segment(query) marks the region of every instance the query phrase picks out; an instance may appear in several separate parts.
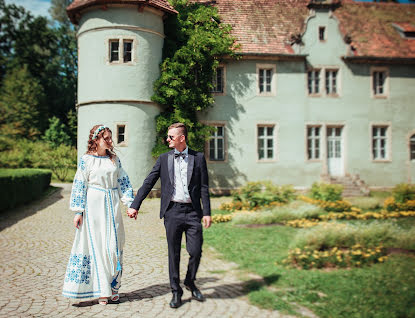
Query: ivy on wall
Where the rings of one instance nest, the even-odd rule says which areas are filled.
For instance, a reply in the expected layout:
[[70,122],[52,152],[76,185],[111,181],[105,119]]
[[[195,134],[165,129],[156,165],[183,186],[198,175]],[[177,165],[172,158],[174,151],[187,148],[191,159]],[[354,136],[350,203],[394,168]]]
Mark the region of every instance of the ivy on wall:
[[179,13],[177,15],[168,17],[165,23],[165,39],[163,51],[163,61],[160,68],[161,72],[160,78],[154,84],[154,94],[151,99],[162,106],[163,110],[156,118],[157,141],[152,151],[152,156],[157,157],[169,149],[165,142],[168,127],[173,123],[182,121],[188,128],[188,144],[190,148],[199,151],[203,151],[205,141],[211,133],[213,129],[198,121],[197,113],[210,108],[214,101],[212,94],[212,79],[221,57],[227,56],[234,58],[237,47],[234,37],[230,34],[232,26],[220,23],[220,19],[216,8],[208,5],[190,2],[186,0],[170,0],[170,2]]

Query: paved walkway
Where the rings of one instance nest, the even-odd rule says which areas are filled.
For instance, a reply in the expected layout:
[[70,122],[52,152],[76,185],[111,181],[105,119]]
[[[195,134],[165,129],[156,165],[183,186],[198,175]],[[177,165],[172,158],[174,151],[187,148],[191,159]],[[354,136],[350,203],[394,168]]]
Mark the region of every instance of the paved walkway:
[[[159,199],[148,199],[144,201],[138,221],[134,221],[125,216],[126,244],[124,252],[124,270],[119,304],[98,305],[96,300],[83,301],[68,299],[61,296],[62,285],[75,231],[72,224],[73,214],[67,209],[71,185],[65,184],[59,190],[43,200],[0,214],[0,278],[2,285],[0,300],[0,317],[138,317],[286,317],[275,311],[263,310],[249,304],[243,291],[242,284],[233,273],[236,265],[219,260],[205,245],[197,282],[207,299],[205,303],[191,301],[190,293],[186,289],[183,296],[184,304],[178,310],[170,309],[168,305],[171,295],[168,282],[167,247],[163,223],[159,218]],[[181,277],[184,277],[188,258],[185,249],[182,249]]]

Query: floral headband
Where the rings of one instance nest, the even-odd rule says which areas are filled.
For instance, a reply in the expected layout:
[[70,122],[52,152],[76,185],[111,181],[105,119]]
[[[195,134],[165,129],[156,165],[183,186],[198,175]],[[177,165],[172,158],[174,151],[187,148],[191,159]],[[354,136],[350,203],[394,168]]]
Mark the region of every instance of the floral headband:
[[108,129],[109,129],[109,127],[102,125],[103,126],[99,126],[95,131],[92,137],[92,140],[96,139],[98,134],[103,130]]

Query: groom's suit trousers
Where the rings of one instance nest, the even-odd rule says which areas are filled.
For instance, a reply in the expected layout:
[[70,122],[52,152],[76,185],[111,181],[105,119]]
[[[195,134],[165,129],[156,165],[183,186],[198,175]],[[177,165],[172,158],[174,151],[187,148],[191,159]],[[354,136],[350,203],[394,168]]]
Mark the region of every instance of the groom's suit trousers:
[[172,292],[177,292],[181,294],[184,292],[180,286],[180,258],[181,244],[183,232],[185,233],[186,241],[186,249],[190,256],[188,266],[187,273],[184,281],[186,285],[193,286],[196,278],[196,275],[200,262],[202,250],[203,236],[203,232],[200,215],[196,212],[191,203],[178,203],[171,201],[164,216],[164,223],[166,231],[168,246],[169,272],[170,284]]

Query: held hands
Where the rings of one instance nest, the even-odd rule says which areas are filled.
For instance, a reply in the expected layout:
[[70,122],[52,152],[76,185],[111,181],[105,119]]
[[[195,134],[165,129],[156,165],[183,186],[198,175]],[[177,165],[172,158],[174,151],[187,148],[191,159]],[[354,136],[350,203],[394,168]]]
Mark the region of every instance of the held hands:
[[211,225],[211,216],[203,216],[203,219],[202,220],[204,228],[209,228]]
[[137,219],[138,210],[136,210],[132,208],[128,208],[127,213],[127,215],[131,218]]
[[74,222],[74,225],[78,230],[79,228],[82,224],[83,220],[83,216],[80,214],[76,214],[78,215],[75,215],[73,222]]

